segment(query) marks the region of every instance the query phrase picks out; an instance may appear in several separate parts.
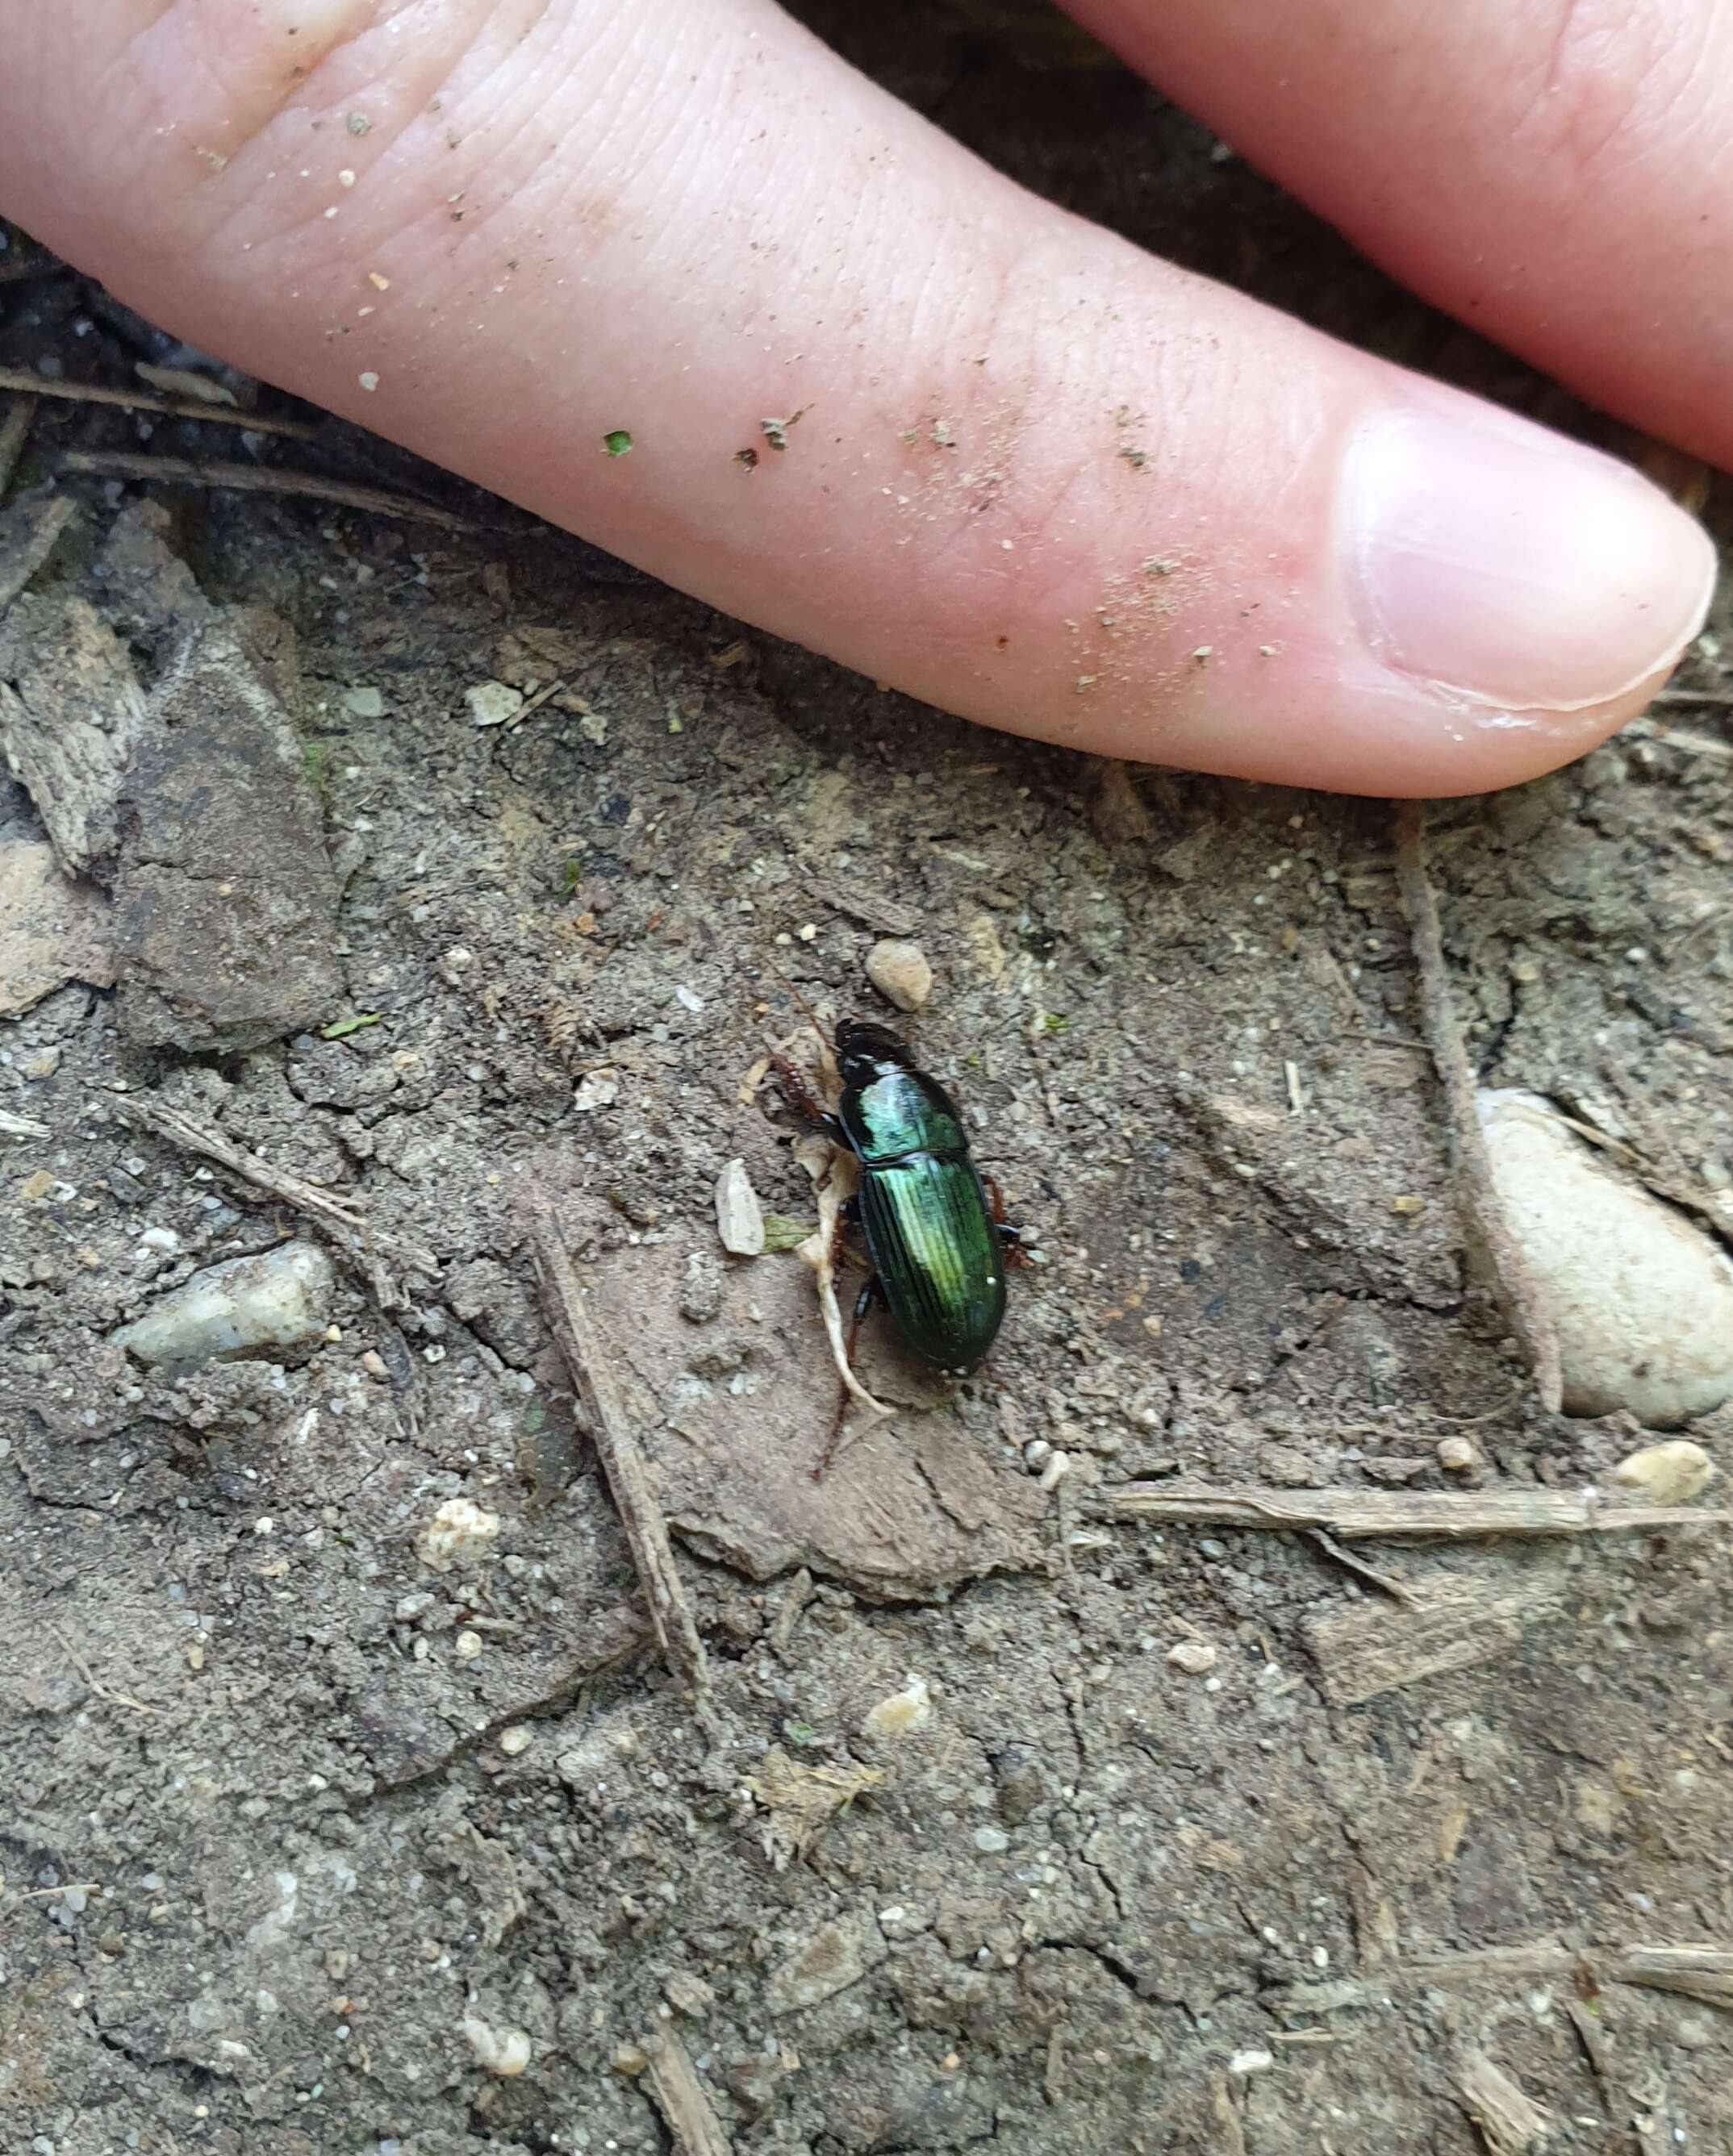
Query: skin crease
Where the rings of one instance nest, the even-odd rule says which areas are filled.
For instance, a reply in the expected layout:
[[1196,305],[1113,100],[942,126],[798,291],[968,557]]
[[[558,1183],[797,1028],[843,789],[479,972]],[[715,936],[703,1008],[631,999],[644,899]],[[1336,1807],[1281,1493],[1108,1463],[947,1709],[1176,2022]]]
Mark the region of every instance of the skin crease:
[[[1569,759],[1641,707],[1701,618],[1705,556],[1633,605],[1643,661],[1590,667],[1610,610],[1592,583],[1534,619],[1544,690],[1501,702],[1402,671],[1350,593],[1342,472],[1366,431],[1420,409],[1468,426],[1477,407],[1180,271],[1021,192],[856,75],[764,0],[0,0],[0,208],[178,334],[429,454],[735,613],[969,717],[1106,752],[1351,791],[1445,794],[1511,783]],[[1583,159],[1596,98],[1684,110],[1638,69],[1566,68],[1576,131],[1530,127],[1525,167],[1469,91],[1479,69],[1544,70],[1553,17],[1478,1],[1407,40],[1331,0],[1309,0],[1229,49],[1210,25],[1243,11],[1091,0],[1093,27],[1187,87],[1201,110],[1238,97],[1266,161],[1329,205],[1381,173],[1366,242],[1433,289],[1471,242],[1484,265],[1467,311],[1586,385],[1627,372],[1631,417],[1667,415],[1684,439],[1715,439],[1696,340],[1673,376],[1640,309],[1609,304],[1606,275],[1642,254],[1651,288],[1695,274],[1700,254],[1665,244],[1664,147],[1647,192],[1611,151]],[[1559,224],[1551,284],[1582,295],[1564,332],[1553,288],[1488,262],[1501,234],[1531,247],[1536,213]],[[1592,208],[1566,198],[1587,171],[1618,210],[1597,263]],[[1417,49],[1461,89],[1428,105]],[[1455,157],[1473,180],[1466,210],[1438,181]],[[800,413],[779,453],[761,422]],[[614,429],[632,434],[629,455],[602,453]],[[1504,222],[1486,212],[1496,170]]]

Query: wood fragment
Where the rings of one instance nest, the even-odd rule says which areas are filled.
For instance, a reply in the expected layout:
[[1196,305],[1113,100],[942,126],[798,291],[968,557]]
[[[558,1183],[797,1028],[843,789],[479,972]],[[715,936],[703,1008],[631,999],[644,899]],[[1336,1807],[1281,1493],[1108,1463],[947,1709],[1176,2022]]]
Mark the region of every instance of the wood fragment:
[[579,1401],[623,1525],[664,1659],[678,1680],[687,1686],[707,1732],[719,1738],[722,1727],[713,1706],[706,1653],[681,1584],[663,1514],[613,1371],[606,1344],[586,1303],[550,1209],[543,1201],[532,1214],[532,1245],[545,1311]]
[[1468,1230],[1485,1251],[1526,1350],[1542,1405],[1548,1414],[1558,1414],[1563,1399],[1559,1342],[1550,1314],[1507,1219],[1495,1183],[1478,1113],[1475,1084],[1451,993],[1437,903],[1426,864],[1424,803],[1406,801],[1397,805],[1395,826],[1397,879],[1420,982],[1423,1023],[1443,1095],[1459,1204]]
[[792,1861],[809,1855],[836,1820],[849,1809],[856,1797],[887,1779],[883,1770],[854,1764],[806,1766],[794,1759],[779,1746],[771,1745],[754,1772],[743,1777],[743,1785],[764,1812],[763,1845],[776,1871],[784,1871]]
[[1612,2064],[1606,2031],[1597,2017],[1580,2000],[1571,1999],[1566,2001],[1566,2010],[1584,2053],[1597,2081],[1609,2090],[1613,2085]]
[[[75,505],[67,497],[57,496],[44,501],[18,505],[8,513],[0,531],[0,614],[3,614],[42,567],[64,530],[76,516]],[[3,490],[7,477],[5,430],[0,430],[0,490]]]
[[[1664,721],[1639,719],[1630,721],[1624,732],[1660,743],[1664,743],[1710,761],[1733,764],[1733,742],[1725,742],[1677,727]],[[1709,701],[1724,707],[1733,707],[1733,696],[1717,696]]]
[[1423,1599],[1398,1578],[1378,1569],[1338,1544],[1322,1529],[1313,1529],[1309,1538],[1337,1563],[1405,1606],[1412,1608],[1418,1606]]
[[1682,1994],[1724,2010],[1733,2010],[1733,1950],[1709,1944],[1665,1944],[1627,1948],[1612,1972],[1615,1979],[1629,1984]]
[[1291,1532],[1319,1529],[1345,1540],[1431,1537],[1455,1540],[1504,1536],[1545,1537],[1733,1522],[1733,1511],[1698,1507],[1633,1507],[1606,1505],[1597,1493],[1530,1489],[1459,1493],[1330,1490],[1291,1491],[1250,1485],[1216,1486],[1132,1483],[1114,1491],[1110,1508],[1115,1516],[1178,1524],[1216,1525]]
[[1387,1691],[1493,1659],[1520,1643],[1527,1621],[1545,1610],[1557,1593],[1562,1575],[1549,1566],[1538,1577],[1503,1594],[1489,1593],[1484,1583],[1463,1583],[1431,1595],[1420,1608],[1400,1616],[1381,1606],[1362,1605],[1308,1619],[1303,1624],[1309,1645],[1319,1666],[1325,1695],[1336,1706],[1359,1705]]
[[856,886],[851,878],[808,873],[802,880],[805,888],[816,900],[879,933],[905,937],[913,935],[919,925],[917,915],[899,902],[866,887]]
[[1247,2156],[1247,2145],[1242,2121],[1226,2076],[1217,2073],[1211,2076],[1210,2087],[1211,2112],[1214,2127],[1211,2145],[1220,2156]]
[[1522,2156],[1545,2138],[1550,2126],[1550,2114],[1530,2100],[1520,2087],[1483,2052],[1471,2050],[1463,2054],[1457,2066],[1457,2087],[1463,2106],[1478,2128],[1493,2156]]
[[0,426],[0,498],[3,496],[27,440],[37,408],[37,399],[33,394],[21,393],[13,398]]
[[260,414],[233,406],[191,398],[176,398],[154,391],[118,388],[103,385],[46,380],[29,372],[0,367],[0,391],[78,403],[103,404],[162,417],[204,421],[240,427],[249,432],[303,440],[316,439],[321,431],[318,424]]
[[[161,485],[182,485],[316,500],[364,512],[430,524],[450,531],[467,533],[477,528],[471,521],[440,507],[388,490],[302,472],[286,471],[221,460],[195,459],[138,453],[67,451],[59,457],[58,469],[63,473],[118,477]],[[212,417],[218,408],[199,408],[199,417]]]
[[647,2059],[646,2076],[652,2097],[666,2124],[673,2143],[674,2156],[731,2156],[731,2143],[681,2038],[671,2027],[645,2038],[641,2046]]
[[222,1132],[166,1103],[146,1096],[111,1096],[111,1106],[123,1120],[225,1168],[252,1185],[280,1199],[319,1224],[366,1276],[376,1301],[383,1311],[407,1307],[410,1299],[381,1260],[386,1255],[429,1277],[437,1276],[440,1265],[433,1254],[406,1240],[378,1230],[357,1203],[314,1186],[234,1144]]

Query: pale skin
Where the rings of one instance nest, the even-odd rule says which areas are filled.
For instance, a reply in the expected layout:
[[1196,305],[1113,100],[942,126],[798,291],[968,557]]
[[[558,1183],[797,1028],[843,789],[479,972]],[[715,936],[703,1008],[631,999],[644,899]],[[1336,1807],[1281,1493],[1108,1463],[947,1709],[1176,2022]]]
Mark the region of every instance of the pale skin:
[[[154,321],[247,370],[369,425],[730,612],[980,722],[1123,757],[1360,793],[1460,794],[1515,783],[1578,756],[1642,708],[1703,624],[1715,557],[1700,527],[1624,467],[1322,336],[1027,196],[865,80],[765,0],[0,0],[0,209]],[[1714,0],[1072,0],[1086,24],[1419,291],[1625,420],[1719,464],[1733,454],[1733,13]],[[779,454],[759,424],[805,408]]]

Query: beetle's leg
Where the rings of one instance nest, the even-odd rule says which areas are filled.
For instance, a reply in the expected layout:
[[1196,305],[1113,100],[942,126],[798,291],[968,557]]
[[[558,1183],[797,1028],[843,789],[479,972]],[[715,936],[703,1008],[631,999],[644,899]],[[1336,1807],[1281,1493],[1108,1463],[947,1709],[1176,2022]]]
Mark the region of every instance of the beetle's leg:
[[1009,1264],[1021,1266],[1030,1262],[1024,1245],[1024,1231],[1007,1221],[1003,1194],[995,1178],[983,1172],[981,1180],[988,1195],[990,1213],[998,1240]]
[[[874,1302],[888,1302],[880,1278],[875,1272],[867,1279],[856,1300],[851,1318],[846,1348],[846,1359],[852,1370],[859,1333],[865,1317]],[[841,1444],[850,1395],[846,1386],[839,1384],[839,1397],[832,1426],[820,1458],[812,1471],[812,1480],[815,1482],[823,1479]]]
[[776,1073],[784,1101],[800,1121],[821,1132],[836,1145],[845,1144],[839,1119],[824,1107],[809,1086],[805,1076],[787,1056],[774,1052],[769,1059]]

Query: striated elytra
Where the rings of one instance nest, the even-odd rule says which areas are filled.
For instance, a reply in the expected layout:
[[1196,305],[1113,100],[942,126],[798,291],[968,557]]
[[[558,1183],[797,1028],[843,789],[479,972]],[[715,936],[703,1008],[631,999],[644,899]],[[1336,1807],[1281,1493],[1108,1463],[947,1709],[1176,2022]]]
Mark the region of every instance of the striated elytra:
[[836,1055],[843,1086],[832,1136],[859,1158],[862,1171],[857,1214],[877,1276],[866,1291],[883,1301],[906,1344],[918,1358],[949,1373],[967,1373],[984,1359],[1000,1327],[1005,1310],[1005,1245],[1016,1235],[996,1222],[954,1103],[938,1081],[918,1068],[906,1044],[888,1029],[866,1020],[844,1020],[836,1026]]

